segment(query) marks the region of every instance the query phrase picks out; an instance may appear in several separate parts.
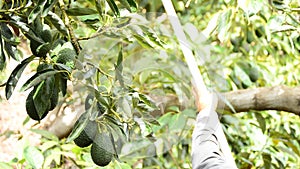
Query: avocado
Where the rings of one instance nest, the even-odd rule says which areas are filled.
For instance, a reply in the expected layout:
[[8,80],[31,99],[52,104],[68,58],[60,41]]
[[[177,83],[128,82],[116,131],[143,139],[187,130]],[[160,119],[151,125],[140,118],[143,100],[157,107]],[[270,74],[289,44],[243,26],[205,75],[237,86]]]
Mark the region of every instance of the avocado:
[[113,146],[109,135],[105,133],[98,133],[95,138],[95,140],[92,145],[91,150],[91,156],[94,163],[99,166],[106,166],[112,161],[113,155]]
[[64,48],[66,49],[62,49],[61,52],[60,50],[58,54],[57,63],[67,64],[66,65],[72,68],[74,67],[74,60],[76,56],[76,54],[74,50],[68,48]]
[[[86,126],[79,135],[76,139],[74,139],[75,144],[80,147],[86,147],[92,144],[95,136],[98,130],[98,127],[97,122],[88,120],[88,122]],[[80,117],[78,121],[77,120],[75,124],[76,126],[78,122],[79,123],[79,120],[83,119],[81,118]]]

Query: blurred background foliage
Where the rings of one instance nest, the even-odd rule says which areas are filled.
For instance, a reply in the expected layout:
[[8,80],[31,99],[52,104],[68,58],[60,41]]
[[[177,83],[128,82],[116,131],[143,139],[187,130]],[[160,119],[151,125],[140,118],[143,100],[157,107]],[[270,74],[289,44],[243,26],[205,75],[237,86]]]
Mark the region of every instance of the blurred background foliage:
[[[160,0],[149,1],[145,0],[129,1],[121,0],[117,1],[71,0],[64,2],[68,19],[64,18],[57,1],[50,1],[55,4],[51,11],[63,19],[54,22],[52,15],[45,14],[45,24],[50,26],[51,32],[65,41],[71,41],[69,33],[70,27],[83,49],[78,57],[79,65],[90,65],[89,69],[75,68],[72,72],[71,77],[73,84],[84,79],[87,85],[95,85],[102,84],[96,89],[104,93],[118,94],[122,85],[122,80],[128,86],[132,87],[134,91],[126,90],[116,98],[129,97],[133,98],[135,91],[145,94],[155,94],[161,96],[173,95],[180,96],[179,104],[188,106],[179,107],[172,105],[167,105],[166,111],[156,116],[147,117],[143,118],[144,123],[140,123],[123,104],[119,110],[124,114],[120,117],[136,124],[135,135],[131,135],[134,140],[126,145],[133,151],[120,152],[121,161],[115,160],[107,168],[191,168],[191,136],[193,120],[196,115],[191,99],[183,99],[191,97],[191,86],[188,72],[185,67],[182,56],[175,38],[168,24],[168,20],[162,17],[164,9]],[[297,86],[300,82],[299,61],[300,42],[299,29],[299,17],[300,5],[298,0],[172,0],[189,40],[189,46],[193,51],[199,62],[199,66],[208,86],[220,92],[225,92],[241,89],[280,85]],[[236,162],[239,168],[300,168],[300,117],[290,113],[277,111],[250,111],[234,114],[227,112],[222,112],[222,122]],[[88,148],[81,149],[76,146],[72,142],[68,143],[45,131],[34,130],[32,131],[42,135],[41,145],[36,147],[25,145],[20,157],[13,159],[9,162],[0,162],[0,168],[13,168],[12,166],[31,168],[66,168],[70,167],[85,168],[98,168],[92,163]],[[23,17],[32,14],[33,6],[21,6],[28,1],[1,1],[0,6],[1,20],[3,24],[6,15]],[[14,55],[17,45],[23,41],[28,42],[24,36],[16,36],[16,30],[14,36],[6,35],[3,39],[1,44],[5,45],[6,57],[21,61],[22,54]],[[18,21],[11,23],[29,37],[35,39]],[[127,26],[128,18],[123,16],[129,13],[137,13],[134,24]],[[147,99],[139,95],[138,99],[144,103],[143,108],[151,106]],[[151,140],[156,136],[162,141],[153,148]],[[117,72],[119,67],[124,67],[121,78]],[[49,55],[55,55],[57,48],[50,51]],[[1,74],[0,82],[4,83],[5,79]],[[125,60],[122,65],[117,61],[121,59]],[[137,2],[132,5],[127,2]],[[127,104],[133,107],[133,102]],[[140,136],[147,138],[139,140]],[[174,137],[167,137],[174,133]]]

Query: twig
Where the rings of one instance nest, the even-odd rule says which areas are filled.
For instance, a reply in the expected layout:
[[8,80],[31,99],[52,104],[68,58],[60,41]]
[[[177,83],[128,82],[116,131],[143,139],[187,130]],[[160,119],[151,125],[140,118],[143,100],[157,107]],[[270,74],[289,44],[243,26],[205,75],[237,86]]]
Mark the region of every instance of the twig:
[[72,44],[75,49],[76,53],[79,54],[81,49],[80,45],[74,33],[72,26],[70,25],[70,21],[65,9],[65,5],[63,0],[59,0],[59,5],[61,9],[62,13],[64,17],[64,22],[68,30],[70,38]]
[[294,12],[300,12],[300,8],[291,8],[291,11]]
[[6,86],[7,82],[5,82],[5,83],[0,85],[0,87],[2,87]]
[[170,155],[173,161],[178,169],[181,169],[180,165],[179,165],[177,160],[173,155],[173,153],[171,149],[169,149],[168,152]]

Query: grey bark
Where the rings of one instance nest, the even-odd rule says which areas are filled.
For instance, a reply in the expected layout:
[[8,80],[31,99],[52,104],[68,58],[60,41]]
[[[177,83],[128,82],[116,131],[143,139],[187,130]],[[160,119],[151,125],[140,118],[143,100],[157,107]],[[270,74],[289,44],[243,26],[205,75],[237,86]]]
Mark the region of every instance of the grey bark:
[[[249,89],[233,91],[221,94],[232,106],[236,112],[246,112],[250,110],[256,110],[260,111],[265,110],[273,110],[284,111],[296,114],[296,115],[300,115],[300,86],[296,87],[289,87],[282,85],[278,86],[270,87],[265,87]],[[218,110],[223,108],[228,111],[232,111],[228,105],[226,105],[222,99],[219,99]]]

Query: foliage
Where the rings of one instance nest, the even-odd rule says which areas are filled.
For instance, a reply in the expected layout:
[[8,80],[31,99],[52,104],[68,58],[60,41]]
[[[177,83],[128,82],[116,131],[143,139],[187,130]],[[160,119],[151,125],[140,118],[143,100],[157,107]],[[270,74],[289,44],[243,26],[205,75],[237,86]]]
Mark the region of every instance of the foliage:
[[[80,149],[71,142],[80,135],[89,121],[97,122],[99,132],[108,132],[114,145],[114,160],[106,168],[190,168],[191,131],[195,114],[191,92],[190,76],[180,52],[175,38],[169,26],[169,21],[162,15],[163,9],[161,1],[107,0],[72,1],[56,0],[10,1],[0,2],[0,70],[5,70],[5,66],[11,58],[20,62],[10,75],[5,85],[6,99],[10,98],[26,66],[31,63],[38,60],[36,74],[29,78],[21,89],[34,91],[30,99],[33,103],[29,107],[36,112],[36,120],[42,120],[55,105],[56,98],[67,97],[67,84],[71,84],[74,89],[71,99],[81,101],[83,107],[86,99],[90,106],[84,108],[86,117],[78,122],[68,138],[61,140],[45,131],[33,130],[43,136],[40,147],[25,146],[22,158],[17,158],[8,163],[0,163],[1,168],[8,168],[13,164],[21,165],[31,168],[67,167],[73,165],[82,168],[95,168],[89,153],[90,147]],[[175,7],[183,23],[189,42],[188,46],[199,59],[199,67],[208,85],[222,92],[241,89],[282,84],[293,86],[299,85],[299,70],[295,69],[299,63],[299,52],[300,48],[298,31],[298,2],[290,0],[274,1],[236,0],[205,1],[173,0]],[[258,112],[252,111],[247,113],[232,114],[224,111],[222,121],[239,168],[296,168],[300,165],[299,118],[283,112],[268,111]],[[150,97],[158,97],[175,96],[176,106],[168,105],[162,110]],[[33,55],[23,57],[17,47],[26,41]],[[204,42],[204,35],[208,36],[208,40]],[[99,114],[99,105],[103,107]],[[43,98],[52,98],[50,101]]]
[[9,162],[5,163],[0,163],[0,166],[3,165],[1,168],[6,169],[13,168],[11,167],[22,168],[67,168],[71,166],[75,166],[80,167],[78,166],[94,167],[88,152],[87,153],[87,149],[83,149],[79,147],[72,143],[66,143],[64,138],[61,140],[56,136],[49,132],[44,130],[32,129],[31,131],[38,134],[42,136],[39,147],[32,146],[24,137],[20,142],[24,142],[23,148],[17,153],[21,155],[17,156]]
[[[299,69],[297,69],[299,63],[298,34],[299,23],[297,19],[298,13],[299,2],[293,1],[251,1],[253,0],[241,1],[215,1],[218,3],[213,3],[209,1],[200,1],[190,5],[190,10],[187,10],[189,18],[183,16],[183,20],[187,22],[198,23],[197,26],[202,29],[205,34],[209,35],[210,43],[214,45],[211,57],[207,61],[205,74],[209,77],[215,87],[220,91],[227,91],[265,86],[271,86],[284,84],[290,86],[297,86],[299,83]],[[222,121],[231,146],[236,156],[236,162],[240,168],[298,168],[299,164],[299,117],[294,115],[283,112],[267,111],[252,111],[233,115],[225,112]],[[194,6],[202,6],[195,10]]]

